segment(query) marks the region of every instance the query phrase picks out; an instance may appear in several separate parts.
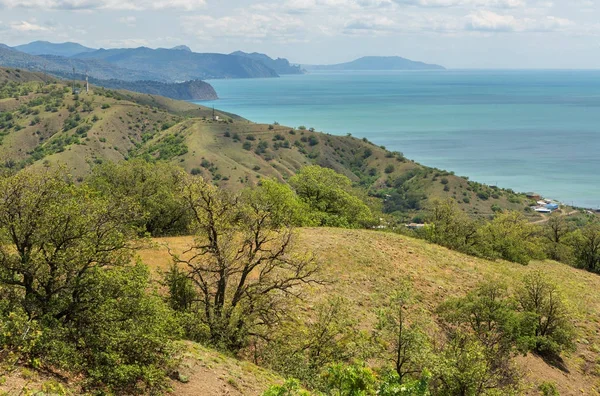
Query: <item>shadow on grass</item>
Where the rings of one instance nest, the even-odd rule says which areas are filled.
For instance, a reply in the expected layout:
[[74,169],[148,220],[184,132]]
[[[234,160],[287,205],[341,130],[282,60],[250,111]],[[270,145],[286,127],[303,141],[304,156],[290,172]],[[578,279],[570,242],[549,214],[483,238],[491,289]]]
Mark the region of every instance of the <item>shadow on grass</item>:
[[546,353],[536,353],[536,355],[543,359],[545,363],[560,370],[565,373],[570,373],[570,372],[563,358],[560,356],[556,354]]

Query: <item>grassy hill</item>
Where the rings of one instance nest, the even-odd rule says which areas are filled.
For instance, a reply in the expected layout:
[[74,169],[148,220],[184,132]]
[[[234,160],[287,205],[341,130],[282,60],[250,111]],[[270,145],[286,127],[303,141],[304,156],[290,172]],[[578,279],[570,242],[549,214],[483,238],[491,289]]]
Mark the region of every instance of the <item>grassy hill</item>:
[[[600,309],[600,277],[553,261],[534,262],[527,266],[505,262],[492,262],[460,254],[423,241],[389,233],[320,228],[299,230],[298,250],[310,250],[318,257],[321,268],[321,277],[333,282],[324,286],[315,287],[298,311],[309,312],[320,301],[329,296],[342,296],[350,302],[353,314],[366,330],[376,321],[376,310],[385,306],[388,297],[401,280],[409,280],[418,294],[418,307],[432,313],[442,301],[450,297],[463,296],[484,280],[495,280],[514,285],[528,273],[541,269],[554,281],[559,283],[574,314],[573,322],[577,330],[577,350],[565,357],[566,372],[550,365],[532,354],[517,359],[520,370],[523,374],[523,393],[537,394],[537,386],[546,381],[555,382],[561,395],[587,394],[597,394],[600,389],[600,336],[598,332]],[[156,247],[143,250],[140,254],[142,260],[153,268],[165,270],[172,262],[165,246],[169,246],[176,252],[182,252],[193,240],[188,237],[158,239]]]
[[[168,161],[181,165],[189,172],[202,175],[216,184],[235,190],[242,186],[257,183],[262,177],[275,177],[284,181],[305,165],[316,164],[333,169],[348,176],[365,195],[370,195],[375,205],[381,207],[385,213],[396,213],[404,221],[411,221],[433,198],[452,198],[470,215],[489,217],[498,209],[523,210],[530,204],[524,196],[510,191],[475,183],[446,171],[426,167],[405,158],[401,153],[389,151],[366,140],[347,136],[335,136],[306,129],[253,123],[238,116],[217,111],[218,121],[212,120],[213,109],[152,95],[95,88],[88,94],[73,95],[68,83],[55,81],[40,74],[0,68],[0,157],[5,167],[42,166],[50,164],[64,164],[78,177],[84,177],[95,164],[105,161],[118,161],[137,156]],[[533,219],[540,219],[538,215],[527,213]]]

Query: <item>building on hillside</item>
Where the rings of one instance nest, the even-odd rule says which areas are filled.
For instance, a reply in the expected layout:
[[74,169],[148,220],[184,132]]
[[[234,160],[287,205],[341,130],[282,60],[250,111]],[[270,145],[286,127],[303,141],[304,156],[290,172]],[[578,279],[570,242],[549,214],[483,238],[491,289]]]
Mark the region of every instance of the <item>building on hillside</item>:
[[552,213],[552,210],[545,207],[538,207],[534,209],[534,210],[539,213]]
[[540,201],[542,197],[539,194],[531,192],[530,193],[526,193],[526,197],[530,199],[538,201],[539,199]]
[[559,209],[559,205],[555,203],[549,203],[544,206],[544,207],[552,211],[558,210]]

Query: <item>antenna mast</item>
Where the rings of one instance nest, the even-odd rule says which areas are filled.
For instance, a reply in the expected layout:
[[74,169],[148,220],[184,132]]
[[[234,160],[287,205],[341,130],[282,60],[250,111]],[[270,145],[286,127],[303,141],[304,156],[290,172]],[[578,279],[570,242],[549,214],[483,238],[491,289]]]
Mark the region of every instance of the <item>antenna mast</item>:
[[75,72],[75,67],[73,67],[73,74],[72,89],[72,93],[75,94],[75,78],[76,78],[75,74],[76,70]]
[[88,71],[86,68],[86,93],[89,93],[89,80]]

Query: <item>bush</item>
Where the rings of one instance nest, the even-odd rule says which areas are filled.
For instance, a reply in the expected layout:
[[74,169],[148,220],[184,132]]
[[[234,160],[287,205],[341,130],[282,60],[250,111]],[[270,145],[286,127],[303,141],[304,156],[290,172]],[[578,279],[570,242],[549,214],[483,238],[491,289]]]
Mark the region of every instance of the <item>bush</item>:
[[385,170],[384,170],[386,174],[390,174],[394,172],[395,170],[395,169],[394,165],[389,164],[391,165],[386,166]]

